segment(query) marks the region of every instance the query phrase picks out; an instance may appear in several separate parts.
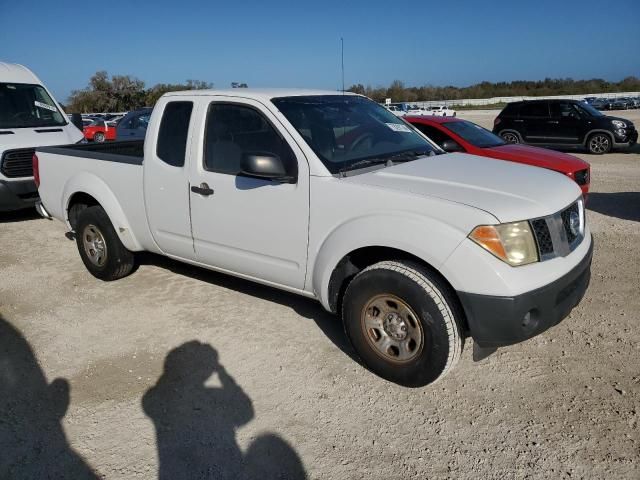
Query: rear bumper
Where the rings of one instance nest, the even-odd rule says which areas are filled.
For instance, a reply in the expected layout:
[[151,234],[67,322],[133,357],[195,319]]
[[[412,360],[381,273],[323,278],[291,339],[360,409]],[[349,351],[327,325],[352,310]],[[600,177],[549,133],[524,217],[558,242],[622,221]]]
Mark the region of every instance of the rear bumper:
[[22,209],[32,207],[39,198],[37,189],[33,180],[8,181],[0,180],[0,211],[9,211]]
[[593,242],[588,252],[579,264],[562,277],[546,286],[512,297],[506,297],[457,292],[465,312],[471,336],[481,347],[498,347],[518,343],[538,335],[563,320],[582,299],[589,285],[593,246]]

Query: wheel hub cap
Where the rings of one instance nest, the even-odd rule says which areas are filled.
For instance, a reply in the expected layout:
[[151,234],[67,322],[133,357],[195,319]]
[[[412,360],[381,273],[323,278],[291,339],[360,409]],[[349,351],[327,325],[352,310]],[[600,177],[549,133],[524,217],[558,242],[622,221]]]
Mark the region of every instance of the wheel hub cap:
[[382,294],[372,298],[365,304],[361,317],[361,325],[366,338],[369,344],[375,352],[386,360],[396,363],[403,363],[411,361],[421,353],[424,343],[424,335],[421,323],[417,316],[408,304],[396,296],[389,294]]
[[107,253],[106,243],[102,234],[96,226],[92,225],[87,225],[83,232],[83,245],[87,256],[91,263],[97,266],[103,266],[106,261]]
[[389,313],[385,318],[383,322],[383,326],[384,330],[389,336],[395,340],[400,341],[404,340],[407,336],[407,332],[408,328],[406,323],[398,314],[394,313]]

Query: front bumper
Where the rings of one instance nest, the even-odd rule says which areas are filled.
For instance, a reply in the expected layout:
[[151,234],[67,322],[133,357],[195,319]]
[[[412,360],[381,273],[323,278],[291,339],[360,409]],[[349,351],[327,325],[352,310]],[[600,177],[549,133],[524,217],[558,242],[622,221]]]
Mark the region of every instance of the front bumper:
[[593,240],[588,252],[578,265],[562,277],[543,287],[512,297],[496,296],[457,292],[465,312],[471,336],[481,347],[498,347],[518,343],[538,335],[563,320],[582,299],[589,285],[591,263],[593,252]]
[[9,211],[22,209],[32,207],[39,198],[37,189],[33,180],[26,180],[10,181],[0,180],[0,211]]
[[625,147],[633,147],[637,143],[638,139],[638,131],[634,129],[628,131],[626,135],[622,136],[622,137],[618,135],[614,135],[614,147],[618,148]]

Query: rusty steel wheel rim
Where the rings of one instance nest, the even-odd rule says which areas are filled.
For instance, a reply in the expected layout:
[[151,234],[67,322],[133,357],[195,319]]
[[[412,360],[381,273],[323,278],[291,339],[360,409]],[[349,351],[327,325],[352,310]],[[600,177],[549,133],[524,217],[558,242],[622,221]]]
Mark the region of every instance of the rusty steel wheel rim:
[[418,317],[408,304],[396,296],[389,294],[381,294],[370,299],[364,306],[361,316],[361,328],[369,344],[376,353],[386,360],[395,363],[407,363],[419,356],[423,348],[424,342],[424,334],[422,326]]

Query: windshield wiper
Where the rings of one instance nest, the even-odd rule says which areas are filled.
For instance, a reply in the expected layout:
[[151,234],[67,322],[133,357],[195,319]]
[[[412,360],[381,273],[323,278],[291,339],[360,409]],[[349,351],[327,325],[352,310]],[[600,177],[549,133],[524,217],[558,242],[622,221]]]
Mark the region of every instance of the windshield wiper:
[[386,168],[396,164],[411,161],[423,156],[428,156],[436,153],[432,151],[416,150],[406,150],[408,151],[403,151],[381,157],[367,158],[345,166],[340,169],[338,173],[343,174],[348,171],[360,168],[367,166],[371,166],[385,164]]

